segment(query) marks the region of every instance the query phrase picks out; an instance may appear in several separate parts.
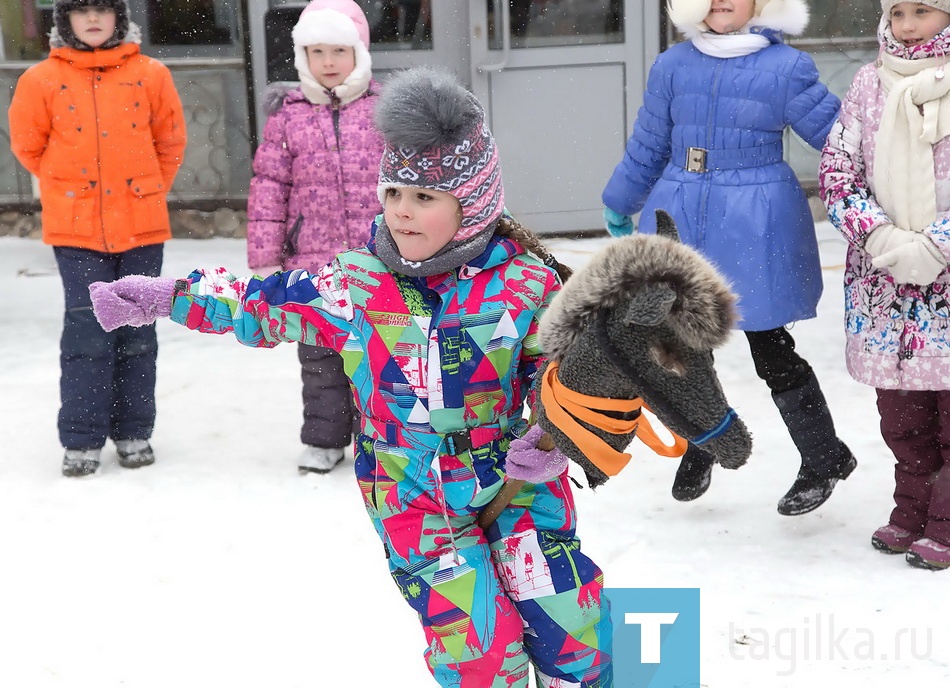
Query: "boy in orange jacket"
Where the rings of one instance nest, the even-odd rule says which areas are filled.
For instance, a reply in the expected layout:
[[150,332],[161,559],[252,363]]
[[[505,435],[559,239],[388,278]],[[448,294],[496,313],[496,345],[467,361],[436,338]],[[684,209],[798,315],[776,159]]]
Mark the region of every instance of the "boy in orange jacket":
[[187,139],[181,102],[167,67],[139,53],[140,30],[130,19],[126,0],[56,0],[50,57],[29,69],[19,78],[9,111],[12,151],[24,167],[39,178],[44,242],[52,246],[64,287],[65,313],[61,345],[61,407],[58,419],[59,437],[65,449],[62,471],[65,476],[83,476],[96,471],[106,438],[114,439],[121,466],[135,468],[155,462],[149,441],[155,418],[155,379],[157,344],[155,328],[124,328],[106,334],[93,316],[88,291],[90,283],[135,274],[160,275],[164,244],[171,236],[166,197],[181,163]]

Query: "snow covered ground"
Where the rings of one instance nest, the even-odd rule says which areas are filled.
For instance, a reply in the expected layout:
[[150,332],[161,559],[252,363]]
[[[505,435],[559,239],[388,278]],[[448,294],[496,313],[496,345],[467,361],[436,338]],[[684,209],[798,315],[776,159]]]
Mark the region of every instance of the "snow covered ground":
[[[0,379],[0,685],[18,688],[281,688],[382,685],[403,688],[433,685],[422,660],[423,642],[416,620],[387,574],[383,551],[363,510],[349,462],[329,476],[298,476],[299,386],[295,348],[252,351],[227,338],[199,335],[166,321],[159,323],[158,421],[152,441],[158,460],[154,466],[136,471],[120,469],[110,443],[98,475],[82,479],[63,479],[56,430],[62,297],[51,249],[33,240],[2,238],[0,248],[3,328]],[[950,676],[949,574],[920,571],[870,548],[869,537],[891,510],[892,460],[878,433],[873,391],[850,380],[843,363],[841,280],[844,246],[826,222],[820,226],[826,290],[818,319],[794,325],[797,347],[818,372],[842,437],[858,456],[859,468],[822,509],[799,518],[781,517],[774,506],[795,477],[799,460],[765,388],[753,372],[744,338],[736,336],[717,355],[718,369],[729,399],[753,432],[756,447],[749,464],[735,473],[717,469],[708,495],[693,503],[677,503],[669,494],[676,463],[641,448],[625,471],[596,492],[578,490],[579,530],[586,551],[603,567],[609,587],[700,587],[702,598],[702,684],[712,688],[834,686],[946,685]],[[245,269],[243,241],[218,239],[207,241],[174,240],[167,245],[165,275],[183,276],[196,266],[226,265],[238,273]],[[606,238],[551,242],[563,261],[576,267],[608,242]]]

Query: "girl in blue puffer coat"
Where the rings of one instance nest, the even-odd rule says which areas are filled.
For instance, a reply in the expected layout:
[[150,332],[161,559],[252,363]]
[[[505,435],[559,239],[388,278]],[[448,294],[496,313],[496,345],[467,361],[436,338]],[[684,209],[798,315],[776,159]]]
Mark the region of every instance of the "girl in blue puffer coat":
[[[624,154],[602,194],[606,227],[615,237],[633,231],[631,216],[641,212],[640,232],[655,232],[655,209],[664,209],[673,216],[683,241],[704,253],[728,279],[739,296],[740,325],[749,342],[756,372],[766,383],[801,457],[801,467],[793,485],[777,504],[781,515],[798,515],[814,510],[827,500],[838,480],[846,478],[857,465],[854,456],[837,436],[827,405],[811,367],[797,352],[786,324],[814,317],[823,286],[814,224],[805,194],[783,154],[783,135],[789,126],[812,147],[821,149],[838,113],[840,102],[820,81],[816,66],[808,54],[783,44],[782,33],[801,34],[808,22],[808,7],[802,0],[669,0],[669,16],[674,25],[689,39],[662,52],[651,69],[643,102]],[[681,462],[673,487],[674,498],[685,501],[700,497],[709,486],[713,457],[691,444]]]

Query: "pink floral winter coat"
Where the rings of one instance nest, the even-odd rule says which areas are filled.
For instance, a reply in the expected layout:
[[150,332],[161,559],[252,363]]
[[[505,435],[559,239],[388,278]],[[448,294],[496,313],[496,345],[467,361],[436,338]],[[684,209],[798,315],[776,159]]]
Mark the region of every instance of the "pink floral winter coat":
[[363,246],[368,241],[372,222],[382,209],[376,193],[379,165],[385,143],[374,125],[373,112],[379,87],[372,81],[365,94],[347,105],[316,105],[307,100],[299,88],[287,93],[276,111],[267,120],[260,145],[255,153],[248,205],[247,263],[252,269],[279,266],[286,270],[299,268],[315,271],[332,261],[337,254],[350,248]]
[[[838,122],[832,129],[822,154],[819,177],[820,191],[833,224],[849,242],[845,278],[846,357],[849,372],[857,381],[883,389],[926,390],[950,390],[950,273],[946,269],[930,287],[896,283],[887,271],[875,268],[862,246],[870,232],[890,220],[877,201],[871,183],[877,134],[888,91],[883,88],[875,64],[867,64],[857,72],[841,108]],[[938,219],[924,232],[950,260],[950,137],[943,138],[933,146]],[[950,54],[950,28],[926,43],[908,49],[893,39],[888,27],[878,31],[884,49],[898,57],[912,59]]]

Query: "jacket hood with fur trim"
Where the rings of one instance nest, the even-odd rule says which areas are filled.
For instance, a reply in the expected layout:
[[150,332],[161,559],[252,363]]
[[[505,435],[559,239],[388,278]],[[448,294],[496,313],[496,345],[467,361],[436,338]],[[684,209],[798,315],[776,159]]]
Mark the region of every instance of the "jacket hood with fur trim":
[[[794,36],[802,34],[808,25],[810,13],[807,3],[803,0],[756,0],[754,16],[746,27],[771,30]],[[708,32],[709,28],[704,21],[712,6],[712,0],[668,0],[667,8],[668,16],[676,29],[687,38],[691,38],[701,33]]]
[[115,13],[115,27],[113,35],[98,49],[109,49],[125,43],[141,44],[141,32],[140,27],[130,20],[130,14],[127,0],[58,0],[54,4],[54,25],[49,34],[50,48],[70,47],[78,50],[91,51],[92,48],[80,41],[75,35],[72,30],[69,18],[69,12],[84,7],[101,7],[112,9]]

